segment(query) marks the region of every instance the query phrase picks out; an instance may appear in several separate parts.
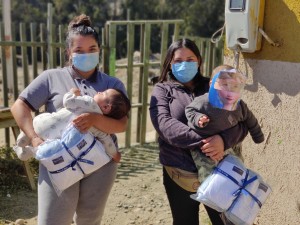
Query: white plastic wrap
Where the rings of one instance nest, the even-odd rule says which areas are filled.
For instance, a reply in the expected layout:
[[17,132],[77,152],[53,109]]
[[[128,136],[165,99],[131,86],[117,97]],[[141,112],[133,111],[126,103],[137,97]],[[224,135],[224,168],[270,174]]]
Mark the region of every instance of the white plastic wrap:
[[231,155],[227,155],[217,166],[217,167],[200,186],[195,194],[191,195],[191,198],[204,204],[220,212],[225,212],[225,216],[232,222],[237,225],[252,225],[263,203],[264,203],[271,192],[270,186],[264,182],[261,176],[255,172],[246,168],[241,160],[235,156]]
[[[61,140],[56,139],[43,146],[37,151],[37,155],[42,164],[48,169],[51,180],[54,186],[60,191],[64,190],[80,180],[85,176],[93,172],[109,162],[111,158],[106,153],[102,144],[90,133],[81,134],[75,127],[70,127],[65,132]],[[55,145],[59,149],[52,149]],[[47,145],[49,150],[50,151],[45,151]],[[59,144],[55,143],[59,140]]]

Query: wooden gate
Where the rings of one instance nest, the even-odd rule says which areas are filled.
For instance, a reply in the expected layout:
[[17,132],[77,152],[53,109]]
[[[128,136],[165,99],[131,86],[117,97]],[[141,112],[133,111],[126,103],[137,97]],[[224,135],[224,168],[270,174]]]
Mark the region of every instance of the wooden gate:
[[[132,108],[129,120],[129,125],[125,134],[125,147],[131,146],[131,144],[136,143],[142,144],[146,142],[147,126],[149,126],[148,110],[149,92],[151,89],[151,84],[150,79],[155,76],[159,75],[161,65],[167,50],[168,46],[173,38],[177,39],[179,35],[180,25],[184,22],[181,20],[157,20],[153,21],[108,21],[105,26],[103,34],[103,70],[114,77],[116,75],[116,71],[121,70],[126,74],[126,80],[125,82],[129,97],[132,103]],[[117,42],[119,33],[125,30],[126,32],[126,53],[125,60],[117,60],[118,50]],[[160,48],[155,52],[151,47],[151,42],[155,38],[160,37],[159,42]]]

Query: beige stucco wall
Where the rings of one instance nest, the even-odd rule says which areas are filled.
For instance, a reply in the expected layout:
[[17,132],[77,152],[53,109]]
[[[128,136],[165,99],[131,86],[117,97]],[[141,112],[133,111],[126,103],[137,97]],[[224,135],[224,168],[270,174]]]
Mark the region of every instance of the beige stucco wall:
[[[281,47],[273,47],[264,40],[261,51],[250,54],[242,54],[240,61],[240,67],[242,71],[248,75],[248,84],[244,93],[243,98],[247,103],[259,120],[266,138],[265,142],[261,144],[254,144],[249,134],[243,144],[243,153],[245,160],[245,164],[250,168],[260,173],[263,177],[271,186],[273,191],[267,201],[263,206],[255,224],[266,225],[296,225],[300,224],[300,0],[266,0],[264,23],[264,29],[270,38],[281,43]],[[224,61],[229,64],[233,64],[234,60],[232,53],[226,50]]]

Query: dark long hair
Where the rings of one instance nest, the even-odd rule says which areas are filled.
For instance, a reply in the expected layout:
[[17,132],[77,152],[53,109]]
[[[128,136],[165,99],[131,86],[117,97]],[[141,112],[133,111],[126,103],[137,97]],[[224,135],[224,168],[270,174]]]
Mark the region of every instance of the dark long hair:
[[199,66],[197,74],[193,80],[193,81],[197,80],[199,76],[202,77],[200,70],[200,69],[202,62],[202,57],[201,57],[199,49],[196,44],[192,40],[185,38],[184,38],[176,41],[171,44],[168,49],[167,52],[163,65],[161,74],[158,80],[158,82],[162,82],[167,80],[168,79],[168,75],[170,75],[173,80],[177,80],[176,79],[172,73],[170,64],[174,56],[175,51],[182,48],[187,48],[193,52],[194,53],[198,60]]

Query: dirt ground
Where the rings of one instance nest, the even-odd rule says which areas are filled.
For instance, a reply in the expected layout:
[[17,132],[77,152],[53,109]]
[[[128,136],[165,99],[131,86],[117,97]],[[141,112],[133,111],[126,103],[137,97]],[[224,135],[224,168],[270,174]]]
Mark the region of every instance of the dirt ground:
[[[148,144],[143,147],[137,147],[122,150],[122,160],[119,166],[116,180],[109,198],[102,223],[104,225],[128,225],[132,224],[145,225],[153,225],[157,224],[164,225],[168,225],[172,224],[171,214],[162,182],[162,171],[161,166],[158,161],[158,152],[156,144]],[[33,225],[37,225],[37,196],[36,192],[28,191],[21,191],[19,192],[10,194],[6,196],[0,197],[0,204],[1,208],[0,219],[0,224],[7,224],[14,225],[19,218],[19,224]],[[206,213],[201,206],[200,212],[202,225],[209,225]],[[9,217],[3,216],[6,211]]]

